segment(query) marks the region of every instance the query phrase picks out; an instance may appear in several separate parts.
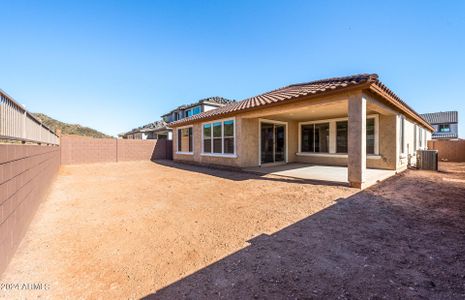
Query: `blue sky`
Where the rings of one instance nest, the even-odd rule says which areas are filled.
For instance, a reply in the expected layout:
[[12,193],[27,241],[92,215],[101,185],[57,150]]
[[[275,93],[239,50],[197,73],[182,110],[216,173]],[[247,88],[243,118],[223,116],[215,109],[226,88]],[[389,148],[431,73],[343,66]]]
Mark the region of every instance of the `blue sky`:
[[210,96],[220,96],[240,100],[287,84],[358,73],[378,73],[383,82],[420,113],[444,110],[459,110],[461,138],[465,132],[465,1],[175,1],[0,1],[1,20],[0,33],[0,87],[32,111],[45,113],[62,121],[90,126],[113,135],[158,119],[160,115],[179,105]]

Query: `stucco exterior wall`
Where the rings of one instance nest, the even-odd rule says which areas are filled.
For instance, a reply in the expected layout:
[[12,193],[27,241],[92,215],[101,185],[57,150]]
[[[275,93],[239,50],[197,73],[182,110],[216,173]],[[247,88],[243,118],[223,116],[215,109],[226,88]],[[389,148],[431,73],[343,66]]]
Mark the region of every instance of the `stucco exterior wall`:
[[[404,128],[405,142],[405,148],[402,152],[401,139],[401,120],[402,116],[398,114],[397,119],[397,133],[396,150],[398,159],[397,160],[397,170],[401,170],[405,169],[409,165],[416,165],[416,150],[421,149],[427,149],[427,141],[431,140],[431,136],[432,132],[409,119],[405,118]],[[420,129],[422,129],[421,142],[420,141]]]
[[396,137],[396,115],[379,115],[379,151],[380,159],[367,159],[367,167],[371,168],[390,169],[396,169],[396,151],[394,146],[397,142]]
[[238,141],[238,157],[241,161],[241,167],[250,167],[258,165],[259,159],[259,132],[259,122],[258,118],[252,118],[250,119],[241,119],[241,128],[240,126],[241,134],[241,141]]

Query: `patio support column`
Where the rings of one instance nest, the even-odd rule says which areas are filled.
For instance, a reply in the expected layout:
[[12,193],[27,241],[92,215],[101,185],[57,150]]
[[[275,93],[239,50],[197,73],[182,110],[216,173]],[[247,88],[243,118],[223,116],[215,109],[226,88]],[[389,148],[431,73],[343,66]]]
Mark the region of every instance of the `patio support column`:
[[348,102],[348,180],[351,186],[357,188],[362,188],[366,179],[366,100],[361,92],[350,96]]

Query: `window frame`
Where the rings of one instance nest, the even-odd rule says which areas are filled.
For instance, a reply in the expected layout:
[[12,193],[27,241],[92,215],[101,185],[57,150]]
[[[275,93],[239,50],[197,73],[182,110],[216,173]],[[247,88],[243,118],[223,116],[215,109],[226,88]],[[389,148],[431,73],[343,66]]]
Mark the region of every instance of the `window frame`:
[[[194,153],[194,145],[195,147],[194,140],[194,130],[193,125],[186,125],[188,126],[184,126],[178,127],[176,129],[176,154],[187,155],[193,155]],[[179,151],[179,138],[180,130],[185,129],[187,128],[192,128],[192,150],[191,152],[187,151]]]
[[422,149],[424,148],[423,141],[423,131],[424,131],[422,127],[420,127],[419,130],[419,148]]
[[[199,114],[202,112],[201,106],[196,106],[192,108],[191,107],[192,112],[192,116]],[[198,109],[198,112],[195,112],[196,109]]]
[[[318,120],[299,122],[298,125],[298,150],[297,155],[304,156],[319,156],[342,157],[347,156],[347,153],[340,153],[336,152],[337,147],[337,143],[336,136],[337,135],[336,128],[336,122],[343,121],[347,121],[350,119],[347,117],[340,118],[335,118]],[[330,128],[329,137],[330,139],[329,152],[302,152],[302,146],[301,135],[302,125],[318,124],[321,123],[330,123]],[[375,123],[374,125],[375,129],[374,136],[375,134],[374,149],[374,154],[367,154],[367,158],[380,156],[380,149],[379,144],[380,140],[379,127],[379,114],[371,114],[366,116],[366,119],[374,119]],[[331,140],[334,139],[334,152],[331,152]],[[333,133],[331,129],[333,125],[334,127]]]
[[[442,124],[438,124],[438,132],[441,133],[449,133],[451,132],[451,128],[450,124],[444,123]],[[448,129],[446,130],[442,131],[444,130],[441,129]]]
[[400,151],[401,155],[403,155],[407,154],[406,151],[406,144],[405,131],[406,127],[405,118],[402,114],[400,117],[399,132],[399,136],[400,142],[399,140],[400,146]]
[[[236,148],[237,144],[236,126],[237,122],[235,117],[230,118],[212,120],[201,124],[201,155],[204,156],[222,157],[231,158],[237,158],[237,152]],[[233,121],[233,153],[224,153],[224,123],[224,122],[228,121]],[[218,123],[221,122],[221,149],[222,149],[221,153],[214,153],[213,150],[214,147],[213,126],[214,123]],[[211,142],[211,152],[205,152],[204,145],[204,125],[208,125],[206,124],[210,124],[211,128],[210,136]],[[231,137],[226,137],[229,138]]]
[[[299,125],[299,132],[300,144],[299,142],[300,148],[299,146],[300,153],[306,153],[313,154],[318,153],[325,154],[329,154],[330,152],[329,146],[331,138],[331,129],[330,131],[331,126],[331,122],[314,122],[316,123],[303,124]],[[327,124],[328,126],[328,146],[327,144],[328,151],[315,151],[316,147],[316,125],[320,125],[322,124]],[[312,125],[313,129],[313,144],[312,142],[313,147],[313,151],[302,151],[302,127],[305,126],[309,126],[307,125]],[[317,145],[320,147],[321,149],[321,145]]]

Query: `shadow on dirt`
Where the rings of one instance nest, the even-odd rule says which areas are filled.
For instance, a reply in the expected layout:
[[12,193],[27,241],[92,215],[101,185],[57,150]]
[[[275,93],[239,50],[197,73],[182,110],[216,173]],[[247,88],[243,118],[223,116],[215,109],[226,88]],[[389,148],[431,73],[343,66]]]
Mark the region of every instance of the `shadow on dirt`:
[[[406,175],[396,176],[376,186],[345,199],[341,199],[331,206],[271,235],[263,234],[249,241],[250,245],[144,298],[149,299],[172,299],[187,298],[196,299],[221,298],[225,299],[272,298],[376,298],[380,297],[395,298],[430,298],[453,299],[465,297],[465,217],[465,186],[438,180],[422,180],[414,175],[415,171],[408,171]],[[425,197],[425,190],[430,194]]]

